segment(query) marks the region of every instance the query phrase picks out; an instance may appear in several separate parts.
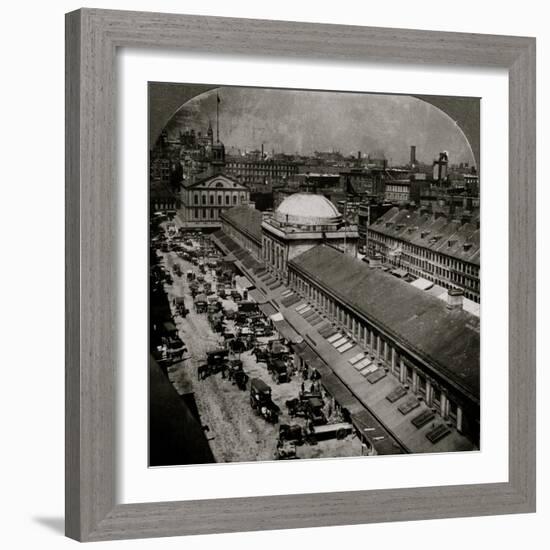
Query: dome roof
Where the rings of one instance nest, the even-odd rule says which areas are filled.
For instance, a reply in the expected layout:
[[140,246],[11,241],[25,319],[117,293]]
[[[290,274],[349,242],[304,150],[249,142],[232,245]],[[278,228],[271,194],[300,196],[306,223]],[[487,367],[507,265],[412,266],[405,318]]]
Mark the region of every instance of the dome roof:
[[295,193],[284,199],[275,212],[275,219],[281,223],[286,223],[302,225],[328,225],[338,223],[342,221],[342,217],[336,207],[328,199],[321,195],[310,193]]

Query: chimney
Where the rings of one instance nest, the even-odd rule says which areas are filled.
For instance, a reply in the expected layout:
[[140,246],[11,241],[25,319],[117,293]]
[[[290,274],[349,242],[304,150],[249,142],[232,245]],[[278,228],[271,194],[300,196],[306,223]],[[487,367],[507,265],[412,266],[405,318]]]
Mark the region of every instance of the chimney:
[[362,157],[361,151],[358,151],[358,157],[357,157],[360,162]]
[[447,295],[447,309],[452,310],[462,310],[463,306],[463,290],[455,288],[449,288]]
[[415,145],[411,145],[410,148],[410,164],[411,166],[415,166],[416,164],[416,147]]

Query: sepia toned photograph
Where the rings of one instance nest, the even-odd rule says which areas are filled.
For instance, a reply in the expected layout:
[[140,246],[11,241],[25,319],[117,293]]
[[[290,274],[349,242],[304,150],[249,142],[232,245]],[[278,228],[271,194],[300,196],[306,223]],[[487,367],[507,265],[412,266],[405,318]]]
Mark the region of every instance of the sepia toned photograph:
[[149,467],[200,464],[480,451],[480,98],[261,88],[149,82],[149,461]]

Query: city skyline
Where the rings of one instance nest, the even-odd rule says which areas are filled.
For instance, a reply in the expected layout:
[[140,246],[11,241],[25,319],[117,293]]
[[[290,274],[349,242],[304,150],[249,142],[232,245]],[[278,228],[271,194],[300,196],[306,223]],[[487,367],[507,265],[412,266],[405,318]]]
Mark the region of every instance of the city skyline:
[[339,151],[345,156],[359,153],[376,157],[384,156],[394,164],[408,163],[410,145],[416,145],[418,161],[430,164],[442,150],[448,151],[452,164],[466,163],[476,165],[469,144],[461,130],[451,118],[432,105],[412,96],[248,88],[221,87],[202,94],[185,103],[165,126],[171,138],[186,129],[205,132],[209,125],[216,128],[216,96],[220,96],[220,140],[229,148],[244,150],[259,149],[263,143],[265,151],[310,156],[316,151]]

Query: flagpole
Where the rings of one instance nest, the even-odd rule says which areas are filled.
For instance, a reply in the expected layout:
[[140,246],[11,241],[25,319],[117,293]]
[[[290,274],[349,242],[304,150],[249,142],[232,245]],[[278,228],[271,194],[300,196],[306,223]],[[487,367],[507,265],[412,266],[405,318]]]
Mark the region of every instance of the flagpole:
[[219,106],[220,100],[219,95],[217,92],[216,112],[216,139],[219,144]]

